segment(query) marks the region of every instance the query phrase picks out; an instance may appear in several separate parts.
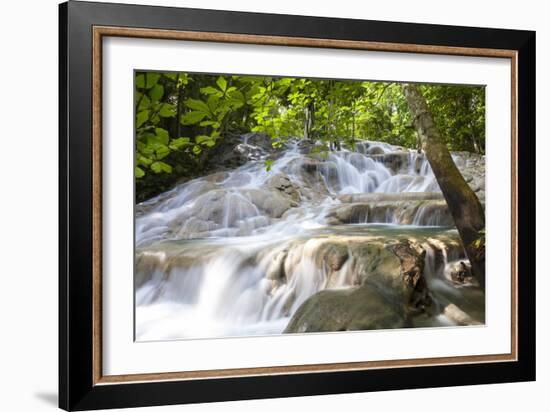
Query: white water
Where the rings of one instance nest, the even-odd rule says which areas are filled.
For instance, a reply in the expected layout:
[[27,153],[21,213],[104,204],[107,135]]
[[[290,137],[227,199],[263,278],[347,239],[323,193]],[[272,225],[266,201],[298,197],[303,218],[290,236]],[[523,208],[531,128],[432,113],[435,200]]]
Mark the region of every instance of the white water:
[[[404,231],[427,238],[449,232],[449,228],[435,227],[427,231],[422,225],[438,226],[445,221],[445,210],[434,210],[430,202],[413,203],[383,202],[366,212],[364,220],[343,226],[330,221],[330,215],[346,205],[337,197],[349,194],[420,193],[440,191],[427,161],[415,152],[402,150],[384,143],[358,144],[357,152],[345,151],[330,154],[325,162],[303,155],[298,143],[288,147],[267,172],[263,161],[251,161],[235,170],[190,181],[138,206],[136,222],[136,335],[138,340],[154,340],[282,333],[292,315],[307,298],[322,289],[350,286],[354,276],[352,258],[339,269],[336,279],[330,278],[327,268],[317,263],[323,240],[327,236],[391,236],[400,234]],[[426,243],[428,276],[435,289],[446,286],[443,273],[446,262],[436,264],[434,248],[445,255],[449,246]],[[384,162],[387,156],[395,156],[399,161],[391,166]],[[273,185],[271,178],[285,178],[282,185]],[[279,271],[284,272],[285,281],[274,275]],[[433,324],[445,324],[445,320],[438,319]],[[372,225],[373,223],[393,224],[389,226]],[[407,221],[413,225],[396,225]]]

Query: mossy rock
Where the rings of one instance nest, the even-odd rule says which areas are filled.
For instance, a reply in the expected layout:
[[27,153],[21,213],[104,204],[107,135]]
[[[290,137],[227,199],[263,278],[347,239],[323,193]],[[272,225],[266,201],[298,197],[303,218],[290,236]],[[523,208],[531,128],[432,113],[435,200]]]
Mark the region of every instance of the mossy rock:
[[395,304],[376,288],[371,285],[361,286],[343,289],[325,290],[319,292],[312,296],[301,305],[295,313],[284,332],[286,333],[326,332],[335,331],[390,329],[405,327],[406,317],[404,309]]

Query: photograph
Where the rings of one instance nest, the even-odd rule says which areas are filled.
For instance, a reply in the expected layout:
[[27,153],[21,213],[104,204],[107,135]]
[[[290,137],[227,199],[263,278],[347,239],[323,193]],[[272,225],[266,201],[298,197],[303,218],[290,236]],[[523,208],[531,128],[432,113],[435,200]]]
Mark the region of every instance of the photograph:
[[406,328],[477,327],[485,325],[485,135],[486,131],[485,84],[410,83],[371,79],[366,80],[140,70],[134,69],[134,198],[134,268],[135,338],[136,342],[291,334],[385,330]]
[[[434,16],[434,7],[390,7],[384,15],[358,2],[314,16],[308,7],[294,3],[226,9],[225,5],[130,4],[72,0],[59,5],[57,24],[58,81],[40,83],[58,86],[58,113],[46,106],[48,121],[58,124],[57,159],[57,191],[46,188],[43,172],[18,176],[26,163],[13,154],[12,183],[28,192],[29,201],[4,202],[33,210],[57,207],[44,194],[58,194],[58,219],[40,219],[58,225],[58,253],[39,247],[36,252],[58,262],[58,283],[47,295],[43,284],[34,289],[30,302],[58,296],[56,328],[39,318],[46,305],[30,306],[26,340],[56,333],[57,365],[59,408],[70,411],[202,404],[223,409],[222,402],[239,402],[237,408],[281,409],[282,402],[299,411],[319,397],[321,410],[355,408],[346,399],[360,399],[359,409],[387,407],[388,399],[404,408],[424,402],[427,392],[438,409],[443,404],[462,410],[488,404],[519,408],[518,400],[540,396],[538,338],[540,304],[536,265],[536,139],[537,41],[542,22],[530,24],[533,14],[518,9],[508,15],[464,7],[450,16],[447,8]],[[19,237],[7,236],[28,255],[28,233],[10,213]],[[13,278],[21,280],[21,262],[37,262],[40,279],[45,259],[13,259]],[[13,106],[43,129],[42,110],[24,111],[21,104]],[[46,162],[56,158],[31,145],[25,153]],[[12,293],[11,309],[21,307],[21,294]],[[32,67],[36,52],[16,68]],[[7,93],[23,100],[37,93]],[[17,133],[23,143],[33,136]]]

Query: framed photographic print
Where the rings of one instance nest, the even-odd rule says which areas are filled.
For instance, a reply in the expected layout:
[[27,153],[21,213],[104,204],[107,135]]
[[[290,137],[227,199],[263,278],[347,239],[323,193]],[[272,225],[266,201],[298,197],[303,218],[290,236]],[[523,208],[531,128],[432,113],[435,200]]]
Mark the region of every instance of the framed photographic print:
[[60,408],[79,410],[535,380],[535,188],[535,32],[522,31],[70,1],[60,7]]

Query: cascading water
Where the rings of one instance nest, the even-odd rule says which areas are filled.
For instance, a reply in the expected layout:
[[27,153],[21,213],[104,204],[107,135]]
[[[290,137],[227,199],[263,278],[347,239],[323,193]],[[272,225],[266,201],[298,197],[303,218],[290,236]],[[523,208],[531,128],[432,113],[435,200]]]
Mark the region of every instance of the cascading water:
[[[359,142],[355,151],[344,150],[330,153],[326,159],[309,153],[308,148],[296,141],[285,148],[273,162],[270,171],[266,170],[262,155],[233,170],[219,172],[181,184],[171,190],[137,206],[135,231],[136,251],[136,335],[138,340],[152,340],[282,333],[303,302],[322,290],[337,290],[356,287],[370,272],[366,269],[374,252],[365,251],[365,245],[381,245],[381,250],[396,240],[413,239],[426,253],[424,271],[435,305],[462,307],[464,302],[477,293],[476,304],[467,308],[473,320],[484,322],[484,306],[476,287],[458,287],[448,274],[450,262],[457,264],[464,258],[459,238],[429,165],[422,155],[383,143]],[[459,324],[453,314],[443,309],[416,324],[428,326]],[[459,155],[454,156],[467,166],[483,159],[465,160]],[[246,138],[242,144],[251,147]]]

